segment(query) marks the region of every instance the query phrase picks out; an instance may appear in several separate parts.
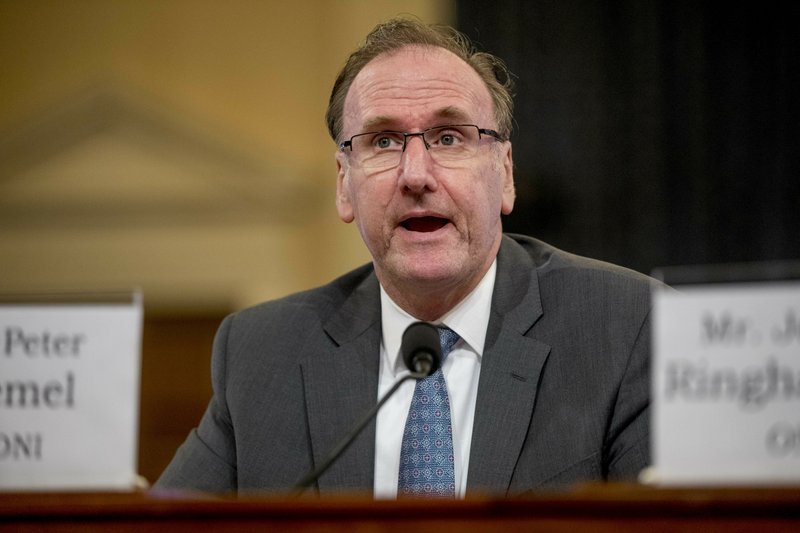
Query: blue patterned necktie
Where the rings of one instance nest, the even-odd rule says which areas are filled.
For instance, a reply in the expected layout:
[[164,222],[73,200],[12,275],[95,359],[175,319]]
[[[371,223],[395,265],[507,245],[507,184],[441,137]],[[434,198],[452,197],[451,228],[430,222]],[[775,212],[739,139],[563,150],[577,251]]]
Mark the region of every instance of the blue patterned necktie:
[[[428,377],[417,381],[406,423],[401,448],[398,487],[398,496],[448,497],[453,498],[455,493],[454,458],[450,405],[445,379],[440,365],[439,369]],[[442,364],[459,338],[458,334],[448,328],[437,326],[442,350]]]

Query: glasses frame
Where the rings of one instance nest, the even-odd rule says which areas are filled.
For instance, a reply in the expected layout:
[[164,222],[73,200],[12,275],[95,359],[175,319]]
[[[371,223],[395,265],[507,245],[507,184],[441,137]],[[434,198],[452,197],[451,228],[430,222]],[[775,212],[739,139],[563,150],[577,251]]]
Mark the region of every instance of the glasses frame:
[[408,143],[408,139],[412,137],[420,137],[426,150],[430,150],[430,146],[425,138],[425,134],[431,131],[451,127],[473,127],[477,129],[480,140],[484,134],[502,142],[507,140],[495,130],[486,128],[481,128],[474,124],[445,124],[431,127],[417,132],[411,133],[392,130],[379,130],[360,133],[352,136],[347,140],[339,143],[339,149],[344,152],[348,147],[351,154],[353,151],[353,139],[361,136],[381,134],[382,133],[403,135],[403,145],[400,154],[404,153]]

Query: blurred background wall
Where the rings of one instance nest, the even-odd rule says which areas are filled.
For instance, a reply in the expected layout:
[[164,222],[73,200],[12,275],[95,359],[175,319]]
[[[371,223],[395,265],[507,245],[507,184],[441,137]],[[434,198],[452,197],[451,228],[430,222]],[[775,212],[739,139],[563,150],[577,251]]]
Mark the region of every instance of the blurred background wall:
[[800,259],[800,33],[797,28],[800,4],[773,0],[720,2],[696,0],[497,0],[492,2],[462,0],[457,3],[457,26],[489,50],[504,58],[517,79],[516,132],[512,137],[519,199],[504,228],[532,234],[565,249],[620,264],[647,273],[658,266]]
[[140,471],[153,481],[204,409],[210,393],[208,366],[212,337],[222,315],[243,306],[320,284],[369,259],[354,228],[339,222],[334,209],[334,149],[322,120],[333,79],[346,57],[375,23],[398,14],[413,14],[425,21],[451,23],[506,60],[517,79],[514,151],[518,201],[504,227],[537,236],[566,249],[647,272],[662,265],[800,258],[800,33],[795,30],[798,6],[773,1],[728,3],[655,0],[407,0],[235,0],[222,3],[208,0],[0,0],[0,292],[95,290],[142,287],[146,304],[143,354]]
[[278,1],[134,0],[17,1],[0,1],[0,254],[3,258],[0,290],[83,289],[142,286],[150,311],[228,310],[317,284],[368,258],[353,228],[336,223],[333,199],[335,147],[324,128],[324,112],[332,82],[345,57],[375,23],[403,11],[427,21],[452,22],[453,8],[450,2],[330,1],[324,0]]
[[0,292],[83,291],[142,287],[146,308],[142,369],[140,472],[153,482],[202,412],[210,396],[209,359],[213,334],[223,315],[235,309],[323,283],[369,259],[354,227],[339,222],[334,206],[335,146],[326,133],[323,116],[334,77],[346,58],[376,23],[401,13],[413,15],[427,22],[453,23],[455,6],[450,1],[326,0],[147,0],[0,0]]

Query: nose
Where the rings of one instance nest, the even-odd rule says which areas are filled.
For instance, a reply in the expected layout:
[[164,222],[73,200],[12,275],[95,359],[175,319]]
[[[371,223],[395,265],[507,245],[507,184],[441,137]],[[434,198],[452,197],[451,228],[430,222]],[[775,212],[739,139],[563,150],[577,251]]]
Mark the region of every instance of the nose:
[[399,185],[408,190],[415,193],[420,193],[426,189],[435,190],[436,186],[436,181],[433,176],[432,167],[432,159],[425,145],[424,139],[420,136],[409,136],[406,141],[405,149],[401,156],[401,160],[399,168]]

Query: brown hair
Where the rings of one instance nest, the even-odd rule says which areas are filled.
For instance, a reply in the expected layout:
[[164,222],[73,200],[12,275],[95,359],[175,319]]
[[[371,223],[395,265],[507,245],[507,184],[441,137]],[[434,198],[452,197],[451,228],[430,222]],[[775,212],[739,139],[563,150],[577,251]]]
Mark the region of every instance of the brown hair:
[[511,74],[502,60],[491,54],[477,51],[467,37],[449,26],[435,25],[427,25],[414,19],[396,18],[376,26],[367,36],[364,44],[352,53],[337,77],[332,90],[326,115],[327,128],[334,141],[339,142],[343,127],[343,111],[346,95],[354,79],[364,66],[379,55],[395,51],[410,45],[419,45],[443,48],[453,53],[473,68],[485,83],[493,101],[498,130],[505,139],[511,134],[513,103],[512,97],[513,83]]

